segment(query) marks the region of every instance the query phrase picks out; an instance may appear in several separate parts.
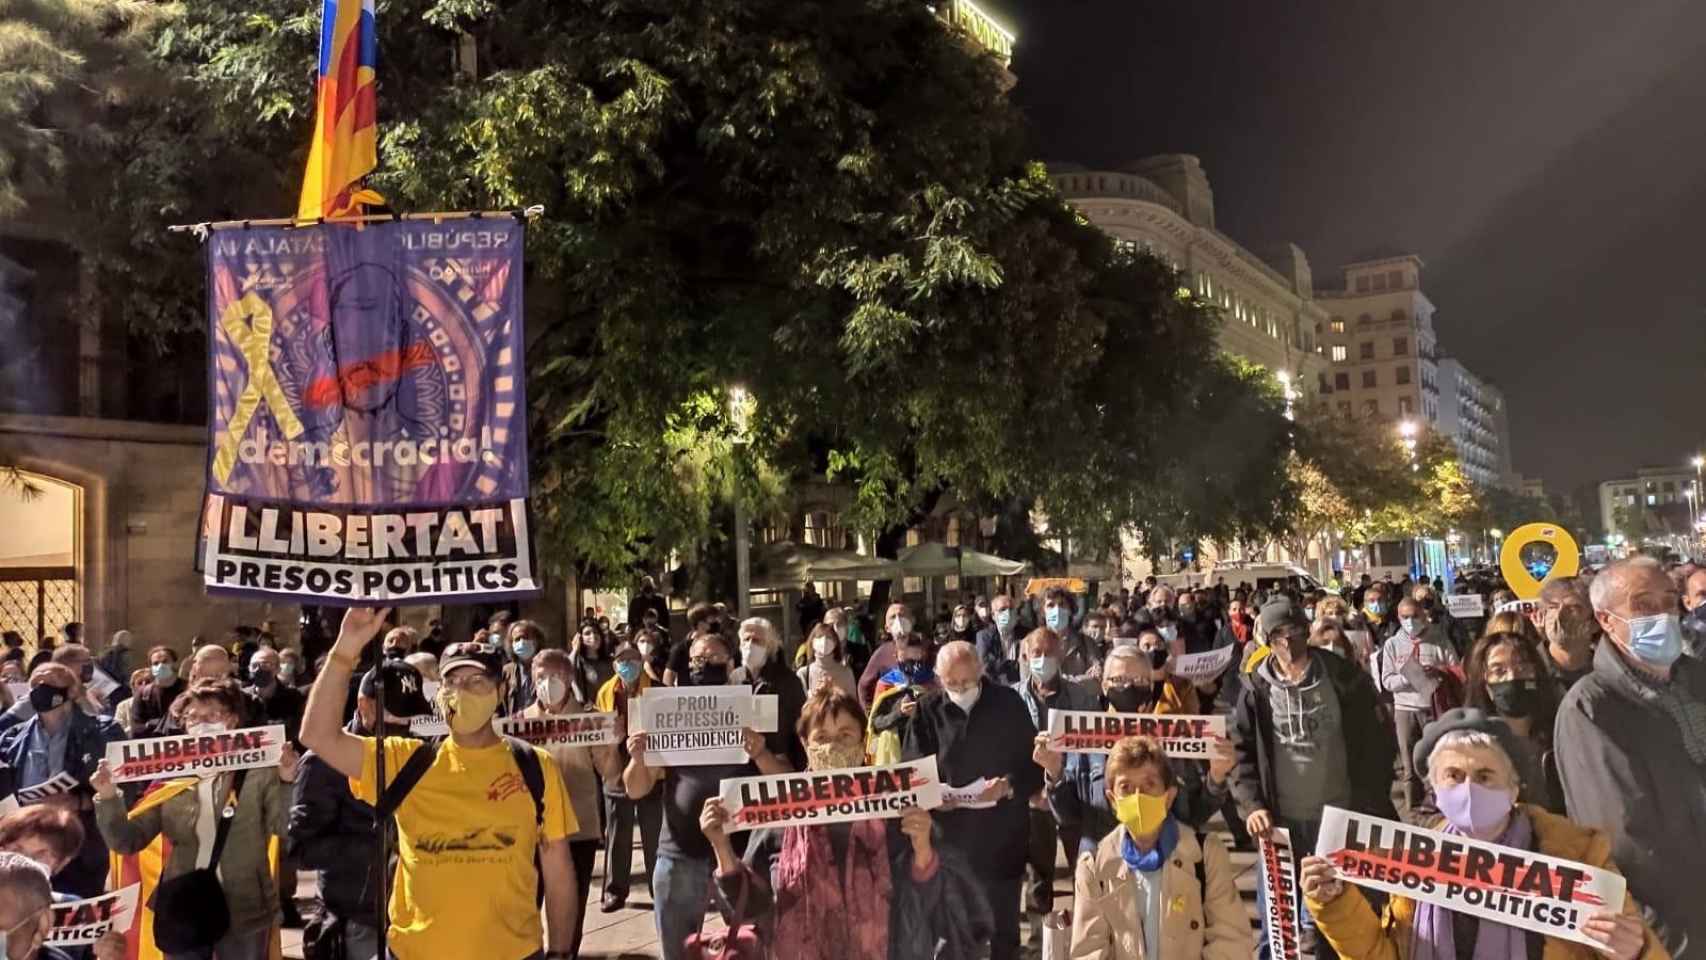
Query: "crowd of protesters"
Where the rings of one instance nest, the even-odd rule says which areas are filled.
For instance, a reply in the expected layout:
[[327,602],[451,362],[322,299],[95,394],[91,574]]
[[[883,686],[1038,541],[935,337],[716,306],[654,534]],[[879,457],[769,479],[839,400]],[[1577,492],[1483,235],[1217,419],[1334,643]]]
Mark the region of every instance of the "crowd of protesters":
[[[1440,582],[1367,579],[1334,591],[1150,584],[1093,599],[1055,586],[1032,596],[968,596],[933,613],[896,601],[874,617],[805,591],[793,636],[709,602],[674,611],[648,579],[617,624],[587,614],[567,638],[501,612],[462,642],[398,625],[386,610],[348,610],[329,652],[313,665],[265,626],[180,652],[118,632],[96,656],[74,623],[32,654],[13,636],[0,648],[0,798],[66,776],[75,786],[0,817],[0,958],[65,956],[46,944],[53,902],[97,896],[114,885],[108,862],[164,842],[152,929],[163,957],[246,960],[272,956],[279,927],[303,924],[310,957],[349,960],[438,957],[546,960],[579,956],[598,852],[604,850],[601,912],[623,911],[635,886],[644,886],[666,960],[715,955],[706,913],[723,915],[731,957],[1010,959],[1040,945],[1046,925],[1074,958],[1281,957],[1240,900],[1231,854],[1284,827],[1300,857],[1297,930],[1316,957],[1504,960],[1592,956],[1589,947],[1352,884],[1314,849],[1328,807],[1420,825],[1623,873],[1630,893],[1622,910],[1591,913],[1580,929],[1603,956],[1706,957],[1706,616],[1706,570],[1634,558],[1582,577],[1551,579],[1532,604],[1493,594],[1483,617],[1453,617]],[[725,778],[904,762],[933,756],[944,785],[974,793],[897,819],[733,832],[718,792]],[[746,730],[744,763],[654,767],[629,710],[650,688],[735,684],[777,698],[774,730]],[[149,785],[117,782],[105,758],[112,742],[279,724],[289,741],[277,766]],[[1149,737],[1125,738],[1108,753],[1062,752],[1047,733],[1053,710],[1225,716],[1227,733],[1203,760],[1175,759]],[[493,717],[615,713],[619,732],[609,746],[537,748],[497,734]],[[1232,648],[1221,676],[1179,676],[1178,658]],[[311,917],[295,916],[296,868],[319,873]],[[136,955],[116,932],[76,952],[101,958]],[[441,718],[449,735],[417,737],[414,717]],[[1058,858],[1071,863],[1072,897],[1056,896]],[[394,832],[392,860],[380,855],[381,825]]]

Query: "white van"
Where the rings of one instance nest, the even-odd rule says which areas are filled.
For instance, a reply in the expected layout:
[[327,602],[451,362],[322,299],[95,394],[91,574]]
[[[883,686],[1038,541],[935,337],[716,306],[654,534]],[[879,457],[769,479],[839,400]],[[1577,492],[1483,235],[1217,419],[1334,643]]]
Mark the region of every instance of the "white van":
[[1303,592],[1325,589],[1311,573],[1300,566],[1287,563],[1233,563],[1220,564],[1207,572],[1186,571],[1157,577],[1157,582],[1178,589],[1212,586],[1223,581],[1230,589],[1235,589],[1241,584],[1247,584],[1256,589],[1271,589],[1277,586],[1288,586]]

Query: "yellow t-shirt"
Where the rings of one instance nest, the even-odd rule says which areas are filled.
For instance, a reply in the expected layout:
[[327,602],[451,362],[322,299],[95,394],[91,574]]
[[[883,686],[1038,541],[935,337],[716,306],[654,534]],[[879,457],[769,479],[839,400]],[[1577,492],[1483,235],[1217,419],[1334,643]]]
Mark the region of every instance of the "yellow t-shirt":
[[[391,949],[400,960],[437,960],[448,957],[478,957],[484,960],[519,960],[543,949],[543,926],[535,900],[538,878],[533,856],[539,843],[563,840],[579,829],[560,771],[547,753],[537,748],[545,785],[542,841],[533,801],[507,743],[476,749],[461,748],[448,738],[439,747],[435,760],[398,810],[399,860],[389,907]],[[365,751],[361,781],[351,781],[354,794],[370,804],[377,802],[374,740],[364,737]],[[388,782],[423,743],[412,738],[385,738]]]

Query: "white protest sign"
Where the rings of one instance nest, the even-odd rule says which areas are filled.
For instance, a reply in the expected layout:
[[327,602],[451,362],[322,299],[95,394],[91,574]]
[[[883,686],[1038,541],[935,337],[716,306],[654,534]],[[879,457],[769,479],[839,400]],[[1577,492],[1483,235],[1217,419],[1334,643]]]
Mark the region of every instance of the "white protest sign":
[[1226,717],[1217,715],[1166,715],[1050,710],[1048,731],[1050,748],[1060,752],[1109,753],[1118,741],[1133,736],[1158,738],[1167,756],[1192,759],[1206,760],[1212,755],[1215,738],[1226,736]]
[[727,829],[732,832],[772,825],[816,825],[863,820],[897,818],[914,809],[930,810],[942,805],[943,791],[934,756],[902,764],[723,779],[719,795],[730,818]]
[[1596,947],[1580,928],[1590,916],[1602,912],[1619,913],[1625,905],[1626,879],[1617,873],[1521,849],[1417,827],[1326,806],[1316,852],[1336,865],[1339,875],[1347,882],[1437,905],[1464,914]]
[[1266,911],[1262,919],[1272,954],[1278,960],[1301,960],[1314,957],[1313,948],[1303,944],[1300,934],[1299,919],[1301,906],[1297,882],[1297,860],[1288,829],[1277,827],[1271,830],[1269,837],[1258,839],[1258,880],[1265,898]]
[[494,721],[499,735],[514,737],[540,747],[577,746],[602,746],[616,743],[617,713],[586,713],[525,717],[506,717]]
[[946,804],[957,809],[986,809],[994,807],[998,801],[981,799],[983,794],[991,781],[981,777],[976,780],[961,787],[943,786],[943,799]]
[[422,714],[409,719],[409,731],[411,736],[423,739],[448,736],[449,730],[447,723],[441,715],[435,714]]
[[53,904],[51,908],[53,924],[44,942],[45,946],[60,948],[94,944],[111,931],[127,932],[133,925],[139,898],[140,884],[132,884],[117,891],[94,898]]
[[1236,653],[1236,646],[1229,644],[1203,653],[1183,655],[1169,660],[1169,670],[1176,676],[1193,681],[1206,681],[1216,679],[1230,666]]
[[1485,608],[1484,598],[1478,594],[1466,594],[1462,595],[1450,595],[1446,597],[1446,604],[1447,610],[1451,616],[1462,618],[1478,618],[1484,616]]
[[1538,601],[1530,599],[1520,599],[1503,602],[1494,609],[1496,613],[1512,612],[1528,616],[1540,610]]
[[34,786],[25,788],[19,788],[14,795],[17,802],[22,805],[34,804],[49,798],[70,792],[78,783],[77,779],[67,772],[62,771],[53,777]]
[[87,687],[98,695],[105,702],[109,702],[112,694],[120,688],[120,684],[102,669],[96,666]]
[[744,745],[744,730],[753,725],[757,710],[751,688],[743,685],[675,688],[649,688],[641,693],[634,711],[635,729],[647,733],[645,761],[648,766],[679,766],[745,764],[748,760]]
[[1438,681],[1430,675],[1418,657],[1413,655],[1401,662],[1398,669],[1399,674],[1407,681],[1415,692],[1425,697],[1431,697],[1438,686]]
[[237,770],[269,767],[278,765],[286,739],[282,724],[263,727],[236,729],[213,735],[182,735],[139,740],[116,741],[108,745],[106,758],[116,783],[149,780],[170,776],[207,775]]

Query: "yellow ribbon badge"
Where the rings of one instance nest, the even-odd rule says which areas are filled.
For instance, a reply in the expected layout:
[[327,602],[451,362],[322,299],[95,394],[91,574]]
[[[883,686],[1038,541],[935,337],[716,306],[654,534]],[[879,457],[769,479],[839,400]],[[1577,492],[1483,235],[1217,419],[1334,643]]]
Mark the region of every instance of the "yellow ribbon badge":
[[287,439],[296,439],[305,430],[284,394],[272,366],[270,351],[274,317],[269,305],[252,290],[226,309],[220,320],[220,327],[246,362],[249,379],[237,400],[234,411],[218,444],[213,465],[214,475],[221,485],[227,483],[237,461],[239,446],[263,398]]

